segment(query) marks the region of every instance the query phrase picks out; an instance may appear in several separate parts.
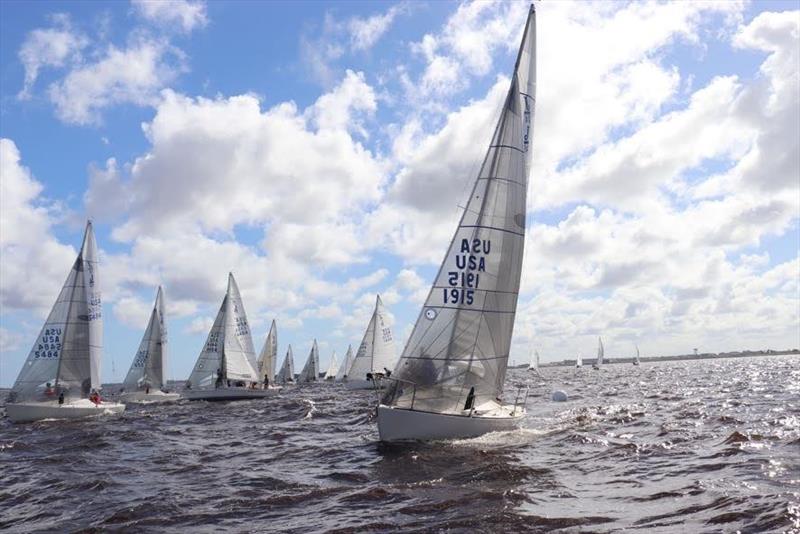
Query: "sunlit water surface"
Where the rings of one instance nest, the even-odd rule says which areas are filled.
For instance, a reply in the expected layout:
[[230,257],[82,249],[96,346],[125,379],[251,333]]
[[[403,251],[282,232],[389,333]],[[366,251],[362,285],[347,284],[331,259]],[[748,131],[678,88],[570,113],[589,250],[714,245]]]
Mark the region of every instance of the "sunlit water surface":
[[[11,532],[58,531],[213,532],[535,532],[800,532],[800,357],[773,357],[607,366],[602,370],[544,367],[542,380],[526,370],[510,370],[506,385],[513,400],[513,385],[526,383],[532,387],[524,429],[465,440],[387,446],[378,443],[374,416],[375,393],[346,391],[342,387],[323,384],[286,390],[281,396],[262,400],[224,403],[182,402],[172,405],[131,407],[119,418],[17,425],[0,422],[0,529]],[[549,401],[552,389],[564,389],[571,397],[565,404]]]

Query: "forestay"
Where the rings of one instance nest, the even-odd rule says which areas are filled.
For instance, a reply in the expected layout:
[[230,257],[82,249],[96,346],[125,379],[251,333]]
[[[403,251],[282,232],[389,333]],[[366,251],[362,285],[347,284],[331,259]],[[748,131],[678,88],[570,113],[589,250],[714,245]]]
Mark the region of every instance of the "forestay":
[[103,338],[102,307],[98,273],[97,248],[91,221],[87,223],[81,249],[12,389],[13,402],[47,399],[46,383],[54,387],[48,392],[63,391],[67,398],[87,397],[91,390],[100,390],[100,371]]
[[307,360],[298,378],[298,382],[302,383],[305,382],[313,382],[319,380],[319,353],[316,339],[315,338],[311,350]]
[[438,412],[460,412],[470,391],[474,387],[475,405],[494,400],[502,394],[513,330],[522,267],[526,220],[526,197],[531,155],[532,126],[535,92],[535,12],[531,8],[508,92],[488,150],[453,238],[393,376],[403,381],[389,391],[385,400],[396,405],[410,406],[413,397],[414,408]]
[[263,380],[266,376],[270,382],[274,381],[276,368],[277,354],[277,330],[275,320],[273,320],[267,337],[258,359],[258,371],[259,379]]
[[349,379],[367,380],[367,373],[385,373],[385,369],[391,369],[396,356],[393,336],[386,311],[378,294],[373,313],[355,358],[347,373]]
[[159,285],[154,306],[145,332],[131,366],[123,383],[125,389],[133,389],[151,387],[158,389],[164,388],[165,383],[167,348],[167,333],[164,318],[164,306],[162,289]]
[[293,354],[292,350],[291,345],[289,345],[284,361],[279,372],[277,376],[277,381],[283,383],[294,381],[294,365]]

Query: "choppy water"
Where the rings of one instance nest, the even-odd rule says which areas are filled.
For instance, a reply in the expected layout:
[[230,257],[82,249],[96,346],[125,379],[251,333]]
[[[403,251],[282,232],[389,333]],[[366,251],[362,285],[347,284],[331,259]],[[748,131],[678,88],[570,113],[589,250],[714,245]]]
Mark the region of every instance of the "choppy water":
[[[533,386],[525,429],[459,441],[397,446],[379,445],[372,413],[374,394],[325,385],[293,389],[274,399],[230,403],[181,402],[175,405],[132,407],[120,418],[13,425],[4,420],[0,427],[0,528],[13,532],[102,530],[146,532],[431,532],[800,532],[800,357],[779,357],[607,366],[602,370],[562,368],[543,369],[547,384],[526,371],[512,370],[506,384],[527,382]],[[552,387],[567,389],[572,399],[565,404],[548,401]]]

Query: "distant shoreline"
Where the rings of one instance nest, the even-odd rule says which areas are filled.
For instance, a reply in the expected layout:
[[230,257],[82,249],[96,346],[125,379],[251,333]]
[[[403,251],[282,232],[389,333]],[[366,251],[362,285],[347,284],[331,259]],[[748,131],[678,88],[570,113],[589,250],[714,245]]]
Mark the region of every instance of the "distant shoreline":
[[[800,355],[800,350],[796,349],[777,351],[769,349],[758,351],[745,351],[722,353],[705,353],[693,354],[640,357],[640,362],[644,363],[650,362],[681,361],[715,359],[749,357],[788,355]],[[540,367],[550,367],[573,366],[577,365],[575,359],[567,359],[562,361],[552,362],[540,363]],[[604,358],[603,364],[632,364],[634,357],[618,357],[616,358]],[[595,358],[583,358],[583,364],[589,366],[595,363]],[[512,366],[508,368],[517,369],[529,368],[529,364],[520,364]]]

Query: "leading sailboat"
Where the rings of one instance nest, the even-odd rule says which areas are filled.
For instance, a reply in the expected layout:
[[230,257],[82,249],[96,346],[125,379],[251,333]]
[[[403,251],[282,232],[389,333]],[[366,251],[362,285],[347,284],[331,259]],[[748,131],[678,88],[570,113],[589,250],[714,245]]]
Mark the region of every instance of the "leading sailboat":
[[401,357],[391,377],[391,384],[377,409],[379,435],[382,441],[441,439],[479,436],[489,431],[507,430],[518,426],[525,413],[524,406],[502,404],[500,400],[506,373],[520,283],[526,222],[526,196],[531,153],[532,119],[535,95],[535,11],[531,5],[508,93],[489,148],[452,241]]
[[260,398],[275,394],[277,390],[272,388],[266,389],[257,388],[259,381],[255,353],[248,322],[238,287],[232,273],[230,272],[226,294],[205,343],[183,392],[183,396],[191,400],[234,400]]
[[82,246],[57,299],[15,382],[6,405],[6,413],[12,422],[27,422],[45,419],[68,419],[123,412],[125,404],[103,401],[99,398],[103,335],[102,307],[98,273],[97,248],[91,220],[86,225]]
[[145,403],[175,401],[181,396],[177,393],[170,393],[163,390],[166,385],[167,332],[164,317],[164,305],[162,289],[159,285],[154,306],[145,332],[127,375],[123,383],[123,391],[119,398],[124,402]]

